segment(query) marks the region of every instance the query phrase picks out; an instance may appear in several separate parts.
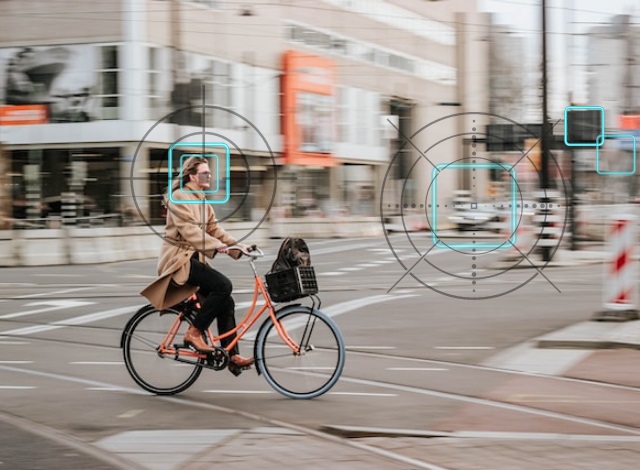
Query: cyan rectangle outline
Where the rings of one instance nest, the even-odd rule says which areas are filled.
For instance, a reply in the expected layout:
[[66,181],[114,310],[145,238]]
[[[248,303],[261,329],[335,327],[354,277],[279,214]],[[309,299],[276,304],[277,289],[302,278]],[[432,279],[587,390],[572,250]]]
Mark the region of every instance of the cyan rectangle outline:
[[[220,181],[218,177],[219,173],[219,158],[217,154],[183,154],[180,158],[180,172],[179,176],[180,180],[180,190],[185,193],[195,193],[214,194],[218,192],[220,187]],[[187,190],[183,188],[182,184],[183,180],[182,176],[183,160],[192,157],[215,158],[216,164],[215,168],[216,182],[216,189],[214,190],[211,189],[207,190]]]
[[[432,213],[431,220],[431,238],[435,248],[448,249],[459,249],[466,250],[475,248],[484,250],[509,249],[517,243],[517,228],[518,222],[516,217],[517,211],[517,195],[518,191],[517,176],[517,172],[514,165],[509,166],[505,164],[494,162],[482,163],[449,163],[435,165],[432,171],[432,200],[431,209]],[[469,243],[443,243],[437,236],[438,216],[437,176],[443,169],[496,169],[508,171],[511,177],[511,210],[510,225],[511,233],[509,239],[505,242],[494,242],[490,243],[486,242],[473,244]]]
[[[205,147],[210,148],[219,148],[224,149],[225,155],[226,180],[229,181],[230,177],[230,148],[226,143],[222,142],[175,142],[168,148],[168,187],[172,188],[172,170],[173,166],[172,162],[173,156],[173,149],[181,147],[201,148]],[[169,195],[169,201],[176,204],[201,204],[205,203],[210,204],[222,204],[227,203],[230,199],[230,185],[228,184],[224,186],[226,188],[224,200],[207,200],[206,198],[202,200],[177,200],[173,198],[173,191],[168,191]],[[205,194],[205,191],[192,191],[192,193],[200,193]]]
[[591,110],[595,109],[600,110],[601,114],[601,131],[599,135],[603,135],[605,132],[605,112],[603,107],[599,106],[566,106],[564,113],[564,139],[565,145],[569,146],[578,147],[599,147],[603,144],[598,142],[598,137],[595,144],[589,143],[570,143],[567,138],[568,130],[568,122],[567,115],[569,110]]
[[636,170],[636,139],[634,135],[630,134],[603,134],[598,136],[598,141],[602,141],[602,145],[607,138],[626,139],[631,139],[633,148],[632,153],[632,158],[633,166],[631,171],[601,171],[599,163],[599,145],[596,149],[596,170],[598,174],[603,175],[631,175],[635,174]]

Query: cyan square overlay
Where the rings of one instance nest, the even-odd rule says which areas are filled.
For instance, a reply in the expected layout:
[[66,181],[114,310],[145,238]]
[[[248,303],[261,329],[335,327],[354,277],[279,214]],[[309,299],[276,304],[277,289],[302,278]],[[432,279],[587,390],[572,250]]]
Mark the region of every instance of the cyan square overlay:
[[[434,167],[432,171],[431,210],[431,224],[432,228],[431,235],[432,240],[436,248],[448,249],[467,250],[475,248],[481,250],[509,249],[516,244],[517,238],[517,226],[518,222],[517,215],[518,194],[517,174],[515,167],[500,163],[488,162],[480,163],[459,163],[439,164]],[[437,178],[439,173],[447,169],[460,169],[464,170],[481,169],[495,169],[508,171],[511,179],[510,237],[507,242],[487,242],[477,243],[459,242],[443,243],[439,238],[437,233],[438,229],[438,207]]]
[[603,144],[598,137],[595,142],[591,143],[572,143],[568,141],[568,115],[570,111],[591,110],[599,110],[601,115],[601,130],[598,134],[598,136],[605,134],[605,112],[603,107],[597,106],[566,106],[564,113],[564,139],[565,145],[569,146],[582,147],[599,147]]
[[[216,158],[216,185],[216,189],[212,189],[199,191],[183,190],[181,183],[180,190],[186,193],[211,194],[217,193],[220,188],[220,178],[226,178],[226,182],[230,177],[230,150],[228,145],[223,142],[176,142],[169,147],[168,152],[168,183],[171,188],[173,181],[172,182],[173,155],[173,150],[177,148],[194,148],[221,149],[224,154],[224,159],[223,168],[225,168],[225,174],[221,176],[219,158],[217,154],[212,153],[192,154],[186,154],[181,156],[180,163],[180,171],[179,176],[181,182],[182,179],[182,165],[183,159],[192,156],[201,156],[205,158]],[[185,200],[174,200],[171,190],[169,193],[169,198],[172,203],[179,204],[199,204],[203,203],[216,204],[223,204],[229,201],[230,197],[230,184],[224,184],[225,192],[223,199]]]
[[[598,174],[605,175],[631,175],[636,173],[636,139],[634,135],[630,134],[602,134],[597,137],[599,143],[601,144],[596,147],[596,170]],[[628,171],[606,171],[600,170],[600,146],[604,143],[605,139],[617,139],[621,140],[623,139],[631,142],[632,158],[632,170]]]

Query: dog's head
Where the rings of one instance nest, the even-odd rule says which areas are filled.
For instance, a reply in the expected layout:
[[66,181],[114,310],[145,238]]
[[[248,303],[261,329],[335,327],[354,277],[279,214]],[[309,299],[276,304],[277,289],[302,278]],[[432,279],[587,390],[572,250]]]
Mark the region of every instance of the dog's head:
[[290,240],[290,244],[287,253],[287,261],[293,266],[311,266],[310,255],[308,247],[306,243],[303,239],[298,238],[294,238]]

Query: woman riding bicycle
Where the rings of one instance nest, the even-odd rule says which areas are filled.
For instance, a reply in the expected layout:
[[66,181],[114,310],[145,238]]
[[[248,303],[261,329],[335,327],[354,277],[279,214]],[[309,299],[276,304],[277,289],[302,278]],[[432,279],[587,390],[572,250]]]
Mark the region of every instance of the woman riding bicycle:
[[[248,252],[248,247],[238,242],[218,225],[212,205],[206,202],[204,192],[211,186],[211,173],[207,159],[202,157],[190,157],[183,163],[182,178],[177,180],[170,189],[172,197],[165,200],[167,211],[165,235],[158,264],[159,278],[141,292],[157,309],[165,309],[177,304],[197,291],[204,299],[202,307],[184,336],[184,342],[201,352],[210,353],[215,349],[205,342],[203,335],[214,319],[218,319],[218,330],[221,335],[235,328],[235,305],[232,295],[232,283],[225,275],[209,266],[205,258],[213,258],[218,252],[228,254],[237,260],[242,254],[237,250],[230,252],[228,248],[235,245]],[[237,345],[230,352],[229,368],[235,374],[253,364],[254,359],[240,356]],[[223,347],[227,346],[236,335],[230,335],[220,341]]]

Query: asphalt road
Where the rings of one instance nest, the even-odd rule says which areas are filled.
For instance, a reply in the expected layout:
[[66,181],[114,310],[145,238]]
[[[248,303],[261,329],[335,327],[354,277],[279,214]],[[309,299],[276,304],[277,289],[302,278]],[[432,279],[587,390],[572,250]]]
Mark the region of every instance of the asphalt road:
[[[348,352],[343,378],[327,395],[311,401],[292,401],[272,391],[264,379],[249,371],[236,378],[226,371],[205,371],[193,388],[174,398],[155,397],[141,391],[126,373],[118,340],[128,318],[146,301],[137,294],[155,276],[155,260],[81,266],[4,268],[0,272],[0,412],[83,443],[97,444],[131,430],[212,429],[249,429],[261,420],[277,420],[317,430],[329,425],[417,429],[456,429],[451,419],[465,403],[464,397],[485,397],[506,381],[503,373],[463,365],[480,365],[498,354],[539,335],[587,318],[600,306],[602,265],[571,268],[493,270],[498,255],[461,253],[449,250],[432,251],[410,271],[428,288],[406,273],[430,247],[427,235],[413,235],[417,250],[401,235],[393,235],[391,250],[385,239],[310,240],[312,261],[318,275],[323,309],[334,318],[344,333]],[[228,274],[234,284],[237,319],[249,303],[252,280],[247,263],[222,257],[213,264]],[[5,445],[0,461],[11,462],[19,452],[28,464],[30,455],[17,435]],[[76,468],[65,463],[70,457],[50,449],[50,468]],[[258,263],[262,272],[268,271],[279,242],[274,239],[263,248],[271,255]],[[242,341],[241,350],[251,352],[251,341]]]

